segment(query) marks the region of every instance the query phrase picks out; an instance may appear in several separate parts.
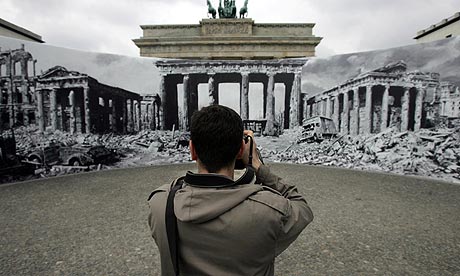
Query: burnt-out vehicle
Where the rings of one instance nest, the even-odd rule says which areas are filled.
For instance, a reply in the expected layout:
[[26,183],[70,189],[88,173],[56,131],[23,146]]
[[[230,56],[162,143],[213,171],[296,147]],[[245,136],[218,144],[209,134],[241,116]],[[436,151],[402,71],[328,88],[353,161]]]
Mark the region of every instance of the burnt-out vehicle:
[[114,152],[101,145],[94,146],[82,144],[84,145],[65,146],[58,144],[52,144],[46,147],[38,147],[35,151],[28,155],[28,160],[38,164],[49,165],[59,164],[75,166],[85,166],[95,164],[107,164],[117,161]]
[[85,145],[77,145],[70,147],[62,147],[59,151],[60,158],[63,164],[67,165],[78,166],[83,166],[95,164],[105,164],[113,162],[114,157],[112,152],[102,145],[95,146]]
[[59,144],[61,143],[49,142],[51,143],[45,144],[46,143],[36,145],[35,149],[27,155],[27,160],[31,162],[36,165],[54,165],[60,163],[59,152],[60,148],[64,145]]
[[334,123],[332,119],[320,116],[309,118],[303,122],[303,127],[302,132],[300,137],[298,137],[297,143],[306,142],[304,141],[311,142],[320,142],[326,139],[330,139],[337,136],[337,131]]

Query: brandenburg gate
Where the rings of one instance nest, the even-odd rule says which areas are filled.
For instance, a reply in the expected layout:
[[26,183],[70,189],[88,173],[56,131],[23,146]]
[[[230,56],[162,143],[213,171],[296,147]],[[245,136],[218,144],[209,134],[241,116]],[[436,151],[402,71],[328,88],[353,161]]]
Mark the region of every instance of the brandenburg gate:
[[[249,83],[263,83],[263,110],[266,122],[264,134],[273,135],[275,131],[275,120],[275,97],[274,93],[275,83],[283,83],[285,88],[284,119],[283,125],[287,128],[298,126],[302,120],[301,87],[301,73],[303,65],[307,62],[307,57],[315,56],[315,48],[322,39],[312,34],[314,23],[280,24],[256,24],[251,18],[236,18],[235,1],[224,0],[224,6],[219,5],[219,19],[215,19],[216,11],[208,0],[208,11],[213,18],[201,20],[199,25],[142,25],[143,37],[133,40],[140,49],[140,56],[166,58],[156,62],[160,75],[159,93],[161,98],[160,113],[160,124],[162,129],[171,129],[173,125],[178,125],[184,130],[188,128],[192,113],[198,109],[198,84],[208,83],[209,104],[219,104],[219,83],[238,83],[240,87],[240,115],[244,121],[249,119]],[[179,119],[177,84],[183,84],[184,91],[182,112],[183,118]],[[241,17],[248,12],[246,4],[240,11]]]

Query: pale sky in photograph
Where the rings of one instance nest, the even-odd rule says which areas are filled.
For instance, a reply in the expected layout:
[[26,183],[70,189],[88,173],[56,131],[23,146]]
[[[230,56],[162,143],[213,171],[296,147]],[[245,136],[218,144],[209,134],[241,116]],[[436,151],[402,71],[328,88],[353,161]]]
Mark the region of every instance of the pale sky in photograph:
[[[101,0],[1,0],[0,18],[25,28],[40,35],[46,43],[57,46],[87,51],[111,53],[132,56],[139,56],[139,50],[131,40],[143,36],[139,25],[160,24],[198,24],[201,19],[207,17],[206,0],[119,0],[115,1]],[[249,0],[248,9],[248,17],[253,19],[257,23],[315,23],[314,35],[324,38],[317,48],[317,56],[322,57],[330,55],[381,49],[413,44],[416,32],[453,15],[456,11],[460,11],[460,4],[458,0],[309,0]],[[244,0],[235,0],[238,9],[244,4]],[[214,7],[218,6],[218,0],[210,0]]]

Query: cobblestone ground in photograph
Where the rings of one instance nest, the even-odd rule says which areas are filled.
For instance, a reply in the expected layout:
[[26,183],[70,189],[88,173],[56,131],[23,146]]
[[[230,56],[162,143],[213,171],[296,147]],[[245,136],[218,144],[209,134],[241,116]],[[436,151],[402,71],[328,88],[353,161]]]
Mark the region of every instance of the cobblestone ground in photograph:
[[[271,164],[272,170],[292,183],[302,183],[297,187],[306,197],[315,215],[315,220],[305,230],[289,249],[277,258],[275,275],[460,275],[460,265],[458,261],[460,254],[460,185],[418,178],[340,169],[301,165]],[[148,207],[146,200],[151,190],[196,167],[192,164],[124,169],[89,173],[4,185],[0,185],[0,275],[160,275],[158,250],[149,234],[147,222]]]

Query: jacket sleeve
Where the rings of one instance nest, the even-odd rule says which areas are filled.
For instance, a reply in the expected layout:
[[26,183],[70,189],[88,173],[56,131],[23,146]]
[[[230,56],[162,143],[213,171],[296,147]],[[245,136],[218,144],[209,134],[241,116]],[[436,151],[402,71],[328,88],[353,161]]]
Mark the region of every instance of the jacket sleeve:
[[281,178],[270,172],[270,168],[262,164],[256,174],[257,178],[257,182],[261,184],[277,191],[285,198],[288,200],[287,209],[286,213],[282,219],[281,228],[278,235],[276,249],[276,256],[283,252],[300,234],[303,229],[313,220],[313,214],[304,197],[300,194],[295,186],[283,183]]

